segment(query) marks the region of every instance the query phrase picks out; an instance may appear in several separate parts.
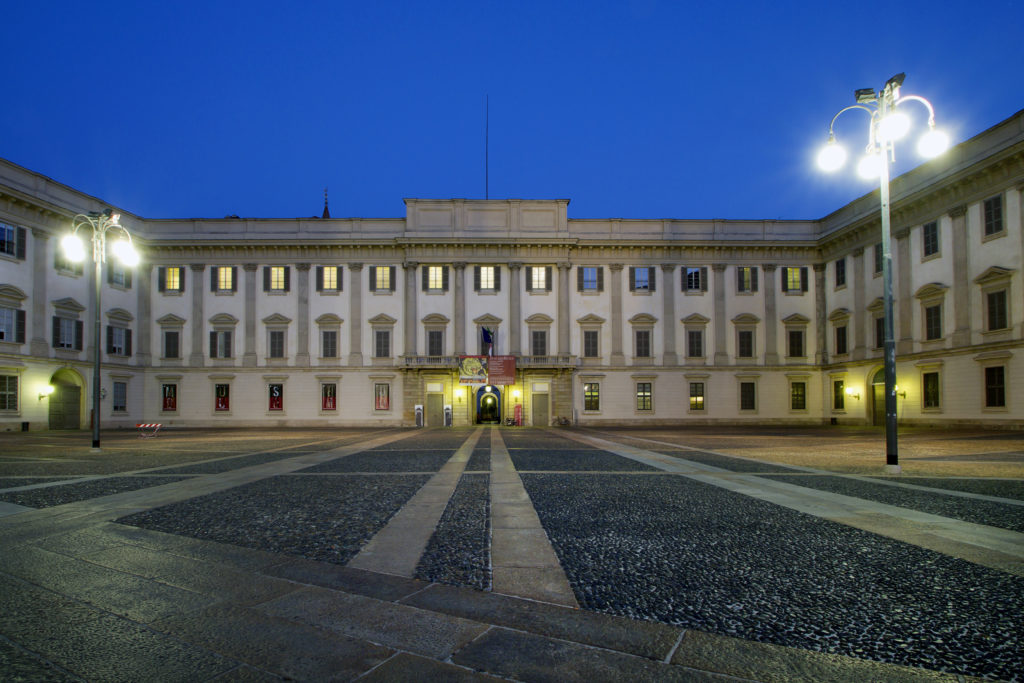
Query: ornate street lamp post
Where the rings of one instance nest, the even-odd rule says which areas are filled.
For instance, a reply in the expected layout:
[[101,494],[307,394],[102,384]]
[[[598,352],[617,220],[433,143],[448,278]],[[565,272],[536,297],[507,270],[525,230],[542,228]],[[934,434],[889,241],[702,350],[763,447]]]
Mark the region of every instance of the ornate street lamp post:
[[100,452],[100,409],[101,391],[100,382],[101,360],[101,296],[102,266],[106,259],[106,232],[113,231],[120,233],[120,238],[111,245],[111,251],[126,267],[132,267],[138,264],[139,256],[132,244],[131,234],[119,222],[119,215],[108,209],[101,213],[94,212],[76,215],[73,220],[72,232],[63,237],[61,244],[67,258],[75,263],[85,261],[85,247],[82,240],[78,235],[79,230],[92,230],[92,258],[94,265],[95,306],[94,313],[94,331],[93,340],[94,348],[92,430],[92,452]]
[[881,234],[884,317],[884,382],[885,400],[886,470],[891,473],[899,473],[897,437],[897,413],[894,322],[892,284],[892,262],[890,244],[890,225],[889,166],[894,160],[894,143],[909,132],[910,119],[897,107],[911,101],[923,104],[928,110],[928,131],[919,139],[918,152],[926,158],[937,156],[948,148],[949,140],[945,134],[935,128],[933,107],[926,99],[913,95],[900,96],[900,89],[906,74],[900,73],[888,80],[882,90],[860,89],[855,91],[856,104],[840,110],[830,122],[828,142],[818,156],[819,167],[827,171],[836,170],[844,164],[847,156],[845,149],[836,142],[834,126],[839,116],[848,111],[856,109],[868,112],[870,119],[865,155],[858,164],[858,173],[865,178],[879,177],[881,209]]

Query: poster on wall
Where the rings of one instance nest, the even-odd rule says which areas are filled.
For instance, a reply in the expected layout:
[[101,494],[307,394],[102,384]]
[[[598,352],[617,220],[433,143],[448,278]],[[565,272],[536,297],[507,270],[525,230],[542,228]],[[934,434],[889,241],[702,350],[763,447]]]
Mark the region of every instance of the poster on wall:
[[322,404],[321,409],[325,411],[332,411],[336,410],[336,385],[332,383],[328,384],[322,384]]
[[389,392],[390,386],[389,384],[375,384],[375,388],[374,392],[375,396],[375,410],[389,410],[390,408]]
[[176,384],[164,384],[162,387],[162,410],[166,412],[171,412],[176,411]]
[[229,411],[229,385],[225,384],[217,384],[215,390],[215,411]]
[[279,411],[283,410],[283,384],[268,384],[269,394],[269,410],[274,411]]
[[494,385],[507,386],[515,383],[515,378],[516,360],[514,356],[493,356],[489,358],[488,367],[487,383]]
[[460,384],[486,384],[488,371],[488,356],[459,356],[459,370]]

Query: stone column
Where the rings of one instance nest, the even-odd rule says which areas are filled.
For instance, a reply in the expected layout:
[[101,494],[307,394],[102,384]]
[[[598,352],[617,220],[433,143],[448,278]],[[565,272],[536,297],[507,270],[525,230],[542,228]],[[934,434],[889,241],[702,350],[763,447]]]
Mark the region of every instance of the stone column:
[[309,274],[311,266],[309,263],[296,263],[296,269],[297,273],[296,282],[298,300],[296,321],[297,327],[297,350],[295,360],[296,367],[310,367],[310,361],[309,344],[310,340],[309,317]]
[[853,351],[851,356],[853,360],[860,360],[866,358],[867,350],[865,339],[866,303],[866,280],[864,268],[864,247],[853,250],[854,307],[852,325],[853,323]]
[[778,365],[779,361],[777,344],[778,340],[778,318],[776,294],[776,289],[779,285],[776,279],[777,266],[773,264],[764,264],[764,308],[765,318],[764,325],[765,347],[765,365],[773,366]]
[[913,299],[911,289],[912,279],[910,275],[911,264],[909,228],[903,228],[892,233],[896,241],[896,264],[893,272],[896,279],[896,321],[898,328],[896,347],[897,354],[908,354],[913,352],[913,332],[912,328],[913,314]]
[[417,317],[417,270],[419,263],[412,261],[408,261],[403,264],[405,276],[405,292],[403,308],[404,340],[403,356],[417,356],[417,328],[419,324]]
[[825,280],[826,266],[823,262],[813,266],[814,275],[815,297],[815,363],[820,365],[828,362],[827,327],[827,306]]
[[258,268],[258,264],[249,263],[243,265],[245,290],[244,297],[244,331],[245,337],[242,367],[257,367],[257,361],[255,349],[256,322],[256,275]]
[[727,316],[725,278],[724,273],[726,264],[712,264],[713,280],[713,319],[715,343],[714,365],[723,366],[729,363],[727,348]]
[[349,263],[349,269],[351,274],[350,279],[350,349],[348,365],[358,367],[363,366],[362,351],[362,278],[361,273],[363,269],[363,263]]
[[454,299],[453,303],[454,345],[454,354],[458,356],[465,355],[465,276],[466,262],[457,262],[452,264],[454,269],[453,288]]
[[954,348],[969,346],[971,341],[970,318],[970,286],[968,262],[968,248],[969,242],[966,221],[966,206],[961,205],[950,211],[952,222],[952,258],[953,262],[952,285],[952,294],[954,329],[951,342]]
[[522,285],[521,280],[521,273],[523,265],[521,262],[510,262],[508,265],[510,273],[509,292],[509,325],[510,355],[519,356],[521,352],[521,327],[522,323],[521,302]]
[[623,264],[610,264],[611,310],[612,350],[611,365],[622,365],[626,363],[623,351],[623,325],[622,302],[622,276]]
[[40,229],[33,228],[31,232],[33,237],[33,281],[31,297],[32,307],[32,336],[30,344],[30,352],[32,356],[45,358],[50,355],[50,342],[47,337],[47,324],[49,317],[47,313],[48,300],[47,291],[47,276],[49,272],[47,260],[47,246],[49,239],[49,234]]
[[151,308],[152,284],[152,263],[142,262],[136,269],[138,322],[136,328],[136,364],[146,367],[150,366],[152,355],[152,336],[151,332],[152,320]]
[[663,303],[663,317],[664,321],[663,332],[663,366],[669,366],[679,365],[676,350],[676,320],[674,289],[673,285],[675,264],[662,264],[661,268],[663,275],[662,293]]
[[567,262],[557,264],[559,278],[557,311],[558,321],[558,355],[570,355],[570,319],[570,299],[571,295],[570,282],[570,274],[571,264]]
[[204,278],[205,264],[190,264],[191,275],[191,283],[186,283],[186,287],[191,287],[192,299],[191,324],[191,351],[188,364],[193,367],[204,367],[204,332],[205,328],[204,311],[204,294],[207,285]]

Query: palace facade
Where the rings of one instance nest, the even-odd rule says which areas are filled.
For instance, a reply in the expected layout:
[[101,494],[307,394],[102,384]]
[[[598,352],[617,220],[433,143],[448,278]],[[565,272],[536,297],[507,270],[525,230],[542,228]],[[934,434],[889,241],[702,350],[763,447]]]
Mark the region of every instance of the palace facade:
[[[146,219],[117,208],[144,260],[132,270],[107,262],[100,303],[101,334],[93,334],[96,305],[91,264],[71,264],[59,246],[75,214],[112,208],[105,202],[0,159],[0,430],[86,428],[90,425],[94,348],[102,345],[102,425],[107,427],[156,422],[169,426],[235,426],[458,425],[519,419],[522,424],[880,424],[884,421],[880,228],[878,192],[862,197],[817,221],[568,219],[568,200],[406,200],[404,218]],[[892,181],[892,232],[899,423],[1024,427],[1024,305],[1022,203],[1024,188],[1024,111]]]

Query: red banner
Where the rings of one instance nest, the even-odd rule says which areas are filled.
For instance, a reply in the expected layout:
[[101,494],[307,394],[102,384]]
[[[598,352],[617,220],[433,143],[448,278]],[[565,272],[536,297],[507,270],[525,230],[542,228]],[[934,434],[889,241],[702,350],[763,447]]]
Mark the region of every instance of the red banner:
[[506,386],[511,385],[515,383],[515,376],[516,364],[514,356],[491,356],[488,360],[488,383],[493,385]]

